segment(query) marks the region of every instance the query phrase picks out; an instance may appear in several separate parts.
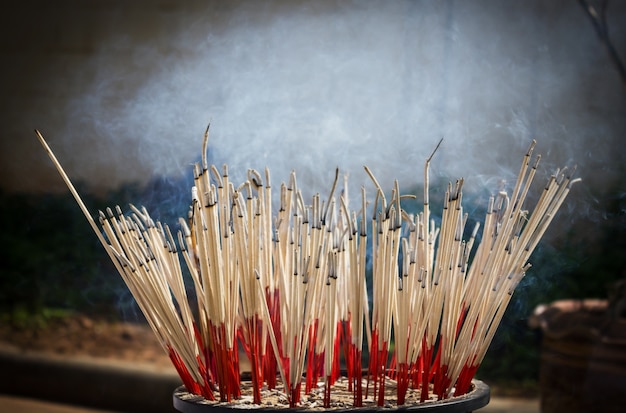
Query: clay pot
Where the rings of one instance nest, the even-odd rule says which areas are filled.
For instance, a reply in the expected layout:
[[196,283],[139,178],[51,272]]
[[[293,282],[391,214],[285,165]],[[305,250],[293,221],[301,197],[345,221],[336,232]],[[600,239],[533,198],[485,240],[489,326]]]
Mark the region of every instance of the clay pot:
[[542,413],[563,412],[593,412],[614,413],[626,411],[626,320],[614,312],[606,300],[563,300],[537,307],[530,321],[531,327],[540,328],[543,333],[541,352],[540,379]]

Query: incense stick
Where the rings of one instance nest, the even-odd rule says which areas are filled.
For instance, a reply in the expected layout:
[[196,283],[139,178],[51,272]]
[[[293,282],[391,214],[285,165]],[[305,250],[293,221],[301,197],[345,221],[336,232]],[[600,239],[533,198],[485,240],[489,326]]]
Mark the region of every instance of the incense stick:
[[[424,163],[423,210],[413,215],[403,209],[399,182],[394,180],[389,199],[370,168],[364,168],[374,187],[374,201],[370,204],[363,186],[359,210],[351,210],[346,175],[338,196],[338,168],[326,199],[316,194],[306,203],[293,171],[280,186],[277,213],[272,212],[272,190],[268,168],[264,177],[255,170],[247,170],[247,179],[235,187],[227,168],[207,164],[209,126],[203,138],[201,163],[194,165],[194,180],[188,217],[179,219],[180,228],[175,237],[168,225],[152,220],[147,210],[131,205],[127,215],[118,207],[99,213],[97,224],[39,130],[37,136],[139,306],[189,391],[214,401],[231,402],[241,397],[238,346],[243,347],[250,362],[254,403],[261,403],[261,387],[281,387],[292,407],[300,406],[300,397],[320,384],[324,386],[324,407],[331,407],[333,383],[337,380],[343,360],[355,406],[361,406],[371,390],[377,406],[384,406],[387,383],[395,381],[398,404],[402,405],[410,388],[420,393],[421,402],[433,397],[442,399],[467,393],[517,286],[531,265],[528,261],[573,186],[575,168],[558,170],[551,176],[532,210],[525,204],[541,158],[532,156],[536,144],[533,140],[525,154],[510,197],[504,190],[490,197],[483,225],[476,223],[468,240],[464,239],[468,215],[462,208],[464,179],[449,184],[445,191],[440,226],[431,219],[429,169],[441,140]],[[368,350],[366,389],[362,388],[363,345]],[[190,275],[195,297],[188,295],[182,263]]]

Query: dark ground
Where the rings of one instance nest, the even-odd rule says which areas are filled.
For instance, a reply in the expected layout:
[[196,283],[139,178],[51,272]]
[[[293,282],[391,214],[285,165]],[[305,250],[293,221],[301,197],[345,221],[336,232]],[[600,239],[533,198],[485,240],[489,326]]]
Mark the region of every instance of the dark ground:
[[47,354],[66,356],[87,356],[103,359],[120,360],[141,363],[148,363],[163,366],[170,366],[169,358],[158,342],[148,325],[99,319],[80,314],[72,314],[43,321],[22,323],[10,322],[0,323],[0,346],[17,348],[23,351],[34,351]]

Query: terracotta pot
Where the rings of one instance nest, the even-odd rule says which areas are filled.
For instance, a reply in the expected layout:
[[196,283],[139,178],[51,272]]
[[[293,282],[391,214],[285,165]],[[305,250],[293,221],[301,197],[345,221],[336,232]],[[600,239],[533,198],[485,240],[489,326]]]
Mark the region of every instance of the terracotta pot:
[[532,327],[540,328],[543,332],[540,369],[541,409],[542,413],[562,412],[593,412],[614,413],[626,411],[626,319],[616,316],[605,300],[564,300],[538,307],[530,321]]
[[[471,412],[487,405],[490,399],[490,390],[486,384],[474,379],[472,390],[465,395],[440,401],[427,402],[415,405],[407,405],[391,408],[386,407],[382,408],[375,407],[357,408],[339,408],[327,409],[332,412],[353,413],[359,413],[381,411],[392,412],[415,411],[421,413],[462,413]],[[265,407],[253,408],[249,406],[236,408],[226,404],[218,404],[206,402],[204,398],[192,395],[186,391],[185,387],[181,386],[174,391],[173,400],[174,408],[183,413],[235,413],[251,409],[255,411],[270,412],[280,411],[285,412],[296,412],[319,411],[324,409],[316,408],[311,410],[302,408],[277,408]]]

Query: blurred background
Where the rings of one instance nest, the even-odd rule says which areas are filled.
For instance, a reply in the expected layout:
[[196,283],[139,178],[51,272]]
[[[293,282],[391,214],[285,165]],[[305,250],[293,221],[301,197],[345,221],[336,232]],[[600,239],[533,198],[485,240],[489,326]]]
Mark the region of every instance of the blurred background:
[[572,0],[356,1],[289,1],[59,0],[55,2],[22,0],[0,16],[0,137],[0,308],[3,322],[39,319],[67,310],[142,323],[138,309],[32,131],[40,129],[94,214],[108,206],[146,205],[154,217],[177,227],[176,220],[188,212],[192,165],[200,159],[203,132],[210,121],[209,160],[217,165],[228,164],[235,183],[242,181],[248,168],[271,169],[273,182],[286,181],[293,168],[306,195],[328,192],[336,167],[349,176],[352,195],[363,185],[372,186],[362,167],[368,165],[386,189],[398,178],[402,191],[420,196],[424,162],[440,139],[445,138],[432,163],[434,213],[446,182],[465,177],[466,207],[473,219],[482,220],[488,197],[515,180],[522,157],[533,138],[543,158],[538,175],[538,190],[556,168],[575,165],[583,182],[576,185],[531,261],[533,266],[518,289],[478,376],[494,382],[535,388],[539,372],[540,332],[527,326],[535,306],[565,298],[607,298],[612,284],[626,277],[626,189],[625,178],[626,82],[621,56],[626,56],[626,1],[590,2]]

